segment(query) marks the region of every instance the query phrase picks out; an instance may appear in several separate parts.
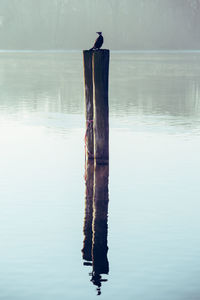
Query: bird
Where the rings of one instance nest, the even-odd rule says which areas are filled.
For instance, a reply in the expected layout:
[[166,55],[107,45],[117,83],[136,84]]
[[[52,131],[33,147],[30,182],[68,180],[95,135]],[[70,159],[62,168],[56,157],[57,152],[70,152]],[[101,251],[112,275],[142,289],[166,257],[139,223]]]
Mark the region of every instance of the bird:
[[94,46],[90,49],[88,50],[99,50],[100,49],[102,45],[104,40],[102,34],[102,32],[96,32],[98,35],[99,33],[99,35],[94,44]]

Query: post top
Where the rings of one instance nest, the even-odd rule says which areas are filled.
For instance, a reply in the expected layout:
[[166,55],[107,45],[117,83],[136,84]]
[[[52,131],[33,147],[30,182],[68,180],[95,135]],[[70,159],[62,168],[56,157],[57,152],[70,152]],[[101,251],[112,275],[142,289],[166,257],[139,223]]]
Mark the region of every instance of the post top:
[[111,50],[107,49],[100,49],[96,50],[83,50],[84,54],[85,52],[94,53],[99,53],[102,52],[100,53],[104,52],[108,52]]

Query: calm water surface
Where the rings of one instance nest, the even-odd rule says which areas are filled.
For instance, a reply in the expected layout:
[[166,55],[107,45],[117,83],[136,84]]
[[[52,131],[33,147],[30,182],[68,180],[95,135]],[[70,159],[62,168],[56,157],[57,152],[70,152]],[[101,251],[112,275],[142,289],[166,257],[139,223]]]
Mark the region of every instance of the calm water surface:
[[200,275],[200,221],[199,217],[200,169],[200,54],[185,53],[179,54],[155,54],[112,53],[110,68],[110,154],[109,177],[108,236],[106,226],[107,219],[104,218],[104,232],[100,233],[109,249],[104,255],[104,263],[107,267],[98,288],[92,275],[92,266],[83,259],[85,206],[84,113],[82,53],[0,53],[0,201],[1,205],[0,216],[1,223],[0,230],[0,299],[8,300],[37,299],[94,299],[99,292],[101,299],[126,299],[157,300],[200,299],[199,279]]

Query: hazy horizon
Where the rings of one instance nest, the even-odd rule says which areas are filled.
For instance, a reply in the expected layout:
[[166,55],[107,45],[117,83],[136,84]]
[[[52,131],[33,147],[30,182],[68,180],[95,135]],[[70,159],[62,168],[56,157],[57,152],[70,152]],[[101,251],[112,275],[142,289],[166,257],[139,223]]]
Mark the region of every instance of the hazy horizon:
[[0,50],[76,50],[89,49],[96,38],[96,31],[102,31],[105,41],[103,47],[113,50],[131,50],[135,51],[154,50],[200,50],[200,21],[199,17],[200,11],[200,0],[126,0],[122,1],[116,0],[103,0],[99,1],[95,0],[40,0],[36,1],[30,0],[1,0],[0,5]]

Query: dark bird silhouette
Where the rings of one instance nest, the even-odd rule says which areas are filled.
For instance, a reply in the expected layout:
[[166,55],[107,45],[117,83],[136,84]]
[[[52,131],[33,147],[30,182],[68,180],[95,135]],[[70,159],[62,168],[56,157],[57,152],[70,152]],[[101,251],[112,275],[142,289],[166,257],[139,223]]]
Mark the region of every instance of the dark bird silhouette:
[[99,33],[99,35],[95,42],[93,47],[90,49],[88,50],[96,50],[100,49],[103,43],[103,39],[104,41],[102,34],[102,32],[96,32],[98,35]]

